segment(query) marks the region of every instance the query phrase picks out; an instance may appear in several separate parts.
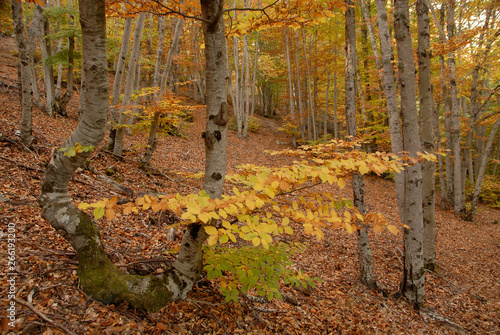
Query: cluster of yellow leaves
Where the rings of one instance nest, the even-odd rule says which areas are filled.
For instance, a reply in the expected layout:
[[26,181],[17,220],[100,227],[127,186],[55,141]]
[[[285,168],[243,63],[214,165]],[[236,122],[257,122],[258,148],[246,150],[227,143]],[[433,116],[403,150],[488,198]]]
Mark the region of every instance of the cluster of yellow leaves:
[[[117,211],[122,211],[124,215],[140,211],[170,211],[179,217],[181,224],[203,223],[208,236],[208,245],[224,244],[230,241],[237,242],[238,238],[250,242],[255,246],[262,245],[266,250],[272,244],[274,236],[281,234],[293,234],[292,222],[301,226],[306,234],[310,234],[322,238],[324,228],[345,228],[350,234],[363,226],[370,225],[378,232],[386,228],[393,233],[397,233],[397,227],[388,224],[381,215],[372,213],[361,214],[350,202],[338,198],[332,193],[307,193],[302,191],[324,183],[344,188],[351,173],[356,172],[363,174],[371,171],[379,174],[387,170],[399,171],[401,164],[390,156],[378,153],[368,154],[354,150],[336,154],[334,159],[317,158],[319,151],[308,161],[297,162],[290,166],[271,168],[248,164],[239,167],[238,173],[226,176],[226,180],[234,184],[232,195],[223,195],[221,199],[211,199],[203,190],[199,194],[179,195],[164,195],[156,197],[146,195],[122,206],[116,206],[116,198],[102,200],[92,204],[80,204],[80,209],[95,208],[94,215],[98,219],[105,214],[108,219],[113,219]],[[302,194],[299,200],[289,201],[286,196],[292,194]],[[308,155],[313,151],[304,151]]]

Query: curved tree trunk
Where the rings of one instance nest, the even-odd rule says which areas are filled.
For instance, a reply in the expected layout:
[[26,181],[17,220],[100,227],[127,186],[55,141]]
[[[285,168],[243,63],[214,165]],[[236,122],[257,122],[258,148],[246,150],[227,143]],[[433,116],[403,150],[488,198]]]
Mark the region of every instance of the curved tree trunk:
[[[202,246],[207,236],[202,226],[194,224],[188,228],[183,238],[179,255],[170,270],[161,275],[135,276],[123,275],[106,255],[100,238],[98,229],[90,217],[72,204],[68,192],[68,183],[75,170],[84,163],[90,153],[80,153],[70,159],[61,152],[57,150],[47,167],[42,184],[42,190],[39,200],[43,216],[60,234],[64,236],[77,252],[79,257],[78,273],[83,290],[97,300],[107,303],[118,304],[126,302],[133,308],[156,311],[170,301],[185,298],[202,270]],[[76,129],[62,147],[71,147],[78,143],[85,145],[97,146],[104,137],[109,107],[109,90],[107,76],[105,0],[80,0],[80,19],[82,30],[83,62],[86,80],[83,84],[81,98],[85,100],[83,104],[84,110],[79,124]],[[225,164],[227,137],[227,111],[225,107],[227,71],[224,23],[221,18],[223,5],[222,0],[202,3],[204,19],[211,20],[212,24],[204,23],[207,65],[207,86],[209,94],[207,109],[207,130],[205,137],[207,158],[204,188],[211,197],[221,197],[225,172]]]

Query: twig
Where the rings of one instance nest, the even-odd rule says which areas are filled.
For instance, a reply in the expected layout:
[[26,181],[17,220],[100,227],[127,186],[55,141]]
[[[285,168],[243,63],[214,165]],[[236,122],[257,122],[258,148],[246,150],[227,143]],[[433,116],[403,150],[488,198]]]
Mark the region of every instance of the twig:
[[208,309],[204,309],[203,307],[199,305],[197,301],[191,300],[189,301],[191,302],[195,305],[201,310],[199,311],[204,311],[209,313],[214,320],[218,323],[220,327],[224,329],[224,334],[227,334],[226,330],[227,330],[226,326]]
[[75,333],[63,326],[47,317],[46,315],[39,311],[30,303],[19,298],[14,298],[13,300],[23,306],[27,307],[42,319],[47,322],[60,329],[66,332],[67,334],[76,335],[76,333]]
[[0,158],[4,160],[14,164],[20,167],[22,167],[29,170],[40,172],[44,172],[44,170],[37,167],[33,167],[22,164],[8,158],[1,156],[0,157]]

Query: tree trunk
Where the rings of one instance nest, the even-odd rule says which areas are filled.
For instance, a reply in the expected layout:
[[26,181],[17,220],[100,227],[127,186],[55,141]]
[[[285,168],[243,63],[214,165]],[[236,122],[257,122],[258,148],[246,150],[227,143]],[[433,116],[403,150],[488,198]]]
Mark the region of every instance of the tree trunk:
[[467,216],[467,219],[472,221],[476,212],[479,199],[479,195],[484,177],[485,172],[487,164],[495,136],[500,126],[500,118],[498,118],[494,125],[492,129],[483,155],[481,158],[481,163],[479,169],[475,186],[471,208]]
[[[293,90],[293,86],[292,81],[293,81],[291,68],[290,53],[290,45],[288,35],[288,28],[285,27],[285,52],[287,68],[288,79],[289,95],[290,113],[291,119],[291,124],[296,127],[296,121],[294,101]],[[296,136],[294,132],[292,139],[294,148],[296,146]]]
[[[347,0],[346,4],[345,25],[346,42],[345,91],[346,119],[347,127],[347,135],[355,137],[357,135],[356,122],[356,82],[355,78],[356,68],[356,48],[355,25],[355,10],[352,0]],[[357,232],[358,252],[360,268],[361,282],[368,287],[372,289],[376,288],[373,272],[373,264],[372,255],[369,243],[367,227],[360,225]],[[365,194],[363,176],[358,172],[353,174],[353,179],[352,183],[354,200],[354,204],[361,214],[366,213],[364,195]]]
[[[425,0],[417,0],[418,48],[417,54],[418,58],[420,107],[420,125],[421,131],[422,149],[428,153],[433,154],[435,145],[434,136],[434,121],[432,105],[431,75],[430,60],[430,42],[429,9]],[[423,247],[424,266],[431,271],[435,270],[436,257],[435,252],[435,173],[436,167],[435,163],[431,161],[424,161],[422,164],[422,196],[423,224],[424,228]]]
[[[78,153],[75,157],[69,158],[59,151],[54,154],[46,169],[39,200],[43,216],[60,234],[64,236],[77,252],[79,257],[78,273],[83,290],[97,300],[115,305],[126,302],[133,308],[156,311],[169,301],[184,298],[194,283],[189,272],[173,268],[161,276],[137,276],[123,275],[120,271],[108,258],[101,242],[98,229],[90,217],[73,205],[68,193],[68,183],[75,170],[82,165],[90,153]],[[71,136],[64,142],[63,147],[71,147],[77,144],[97,146],[104,137],[108,115],[109,91],[107,73],[105,1],[79,0],[80,20],[82,28],[83,64],[86,80],[83,84],[81,98],[85,100],[83,114],[78,126]]]
[[203,29],[205,41],[206,73],[207,105],[207,126],[204,134],[206,158],[205,174],[203,188],[211,198],[220,198],[222,194],[222,189],[226,171],[227,124],[228,118],[228,112],[226,99],[227,93],[227,84],[228,76],[226,43],[224,22],[223,17],[223,0],[214,0],[210,1],[201,1],[203,17],[212,23],[203,22]]
[[[247,138],[248,127],[249,125],[250,103],[250,87],[249,89],[250,81],[250,65],[249,61],[248,42],[248,35],[244,35],[244,63],[245,65],[243,69],[241,69],[245,71],[244,90],[244,102],[245,100],[244,116],[243,138]],[[246,7],[246,1],[244,5]]]
[[252,100],[251,111],[251,115],[253,118],[254,114],[256,101],[255,94],[256,83],[258,67],[258,59],[259,47],[260,35],[260,31],[258,31],[257,34],[257,38],[255,46],[254,65],[251,90]]
[[[451,106],[451,147],[453,156],[454,188],[454,212],[457,214],[463,214],[465,209],[464,202],[464,195],[462,189],[461,157],[460,134],[460,110],[458,98],[455,57],[454,51],[449,51],[448,61],[450,86]],[[448,4],[448,11],[447,15],[448,21],[448,42],[454,38],[455,24],[454,20],[455,8],[455,0],[450,0]]]
[[58,114],[66,116],[67,115],[66,110],[67,106],[73,95],[73,76],[74,58],[75,38],[76,37],[72,36],[68,38],[68,58],[67,81],[67,87],[65,93],[61,97],[55,98],[58,103],[56,106]]
[[[403,238],[404,242],[404,274],[402,284],[402,293],[415,308],[421,307],[423,303],[423,298],[425,291],[425,275],[423,263],[423,229],[421,164],[417,163],[406,168],[404,172],[405,180],[404,215],[404,222],[410,229],[404,228]],[[415,67],[410,30],[409,11],[409,0],[395,0],[394,23],[397,46],[399,78],[403,124],[402,130],[403,138],[403,148],[410,157],[416,157],[420,147],[420,140],[415,88]]]
[[12,0],[12,13],[14,25],[17,46],[19,53],[19,64],[21,99],[21,108],[20,137],[21,141],[25,146],[30,147],[33,140],[32,133],[32,108],[31,85],[32,79],[30,65],[30,60],[27,40],[25,36],[24,27],[24,20],[23,16],[22,3],[16,0]]
[[167,55],[167,58],[161,82],[160,93],[163,94],[166,92],[167,83],[167,79],[168,79],[171,73],[174,54],[176,53],[177,48],[181,34],[184,20],[185,19],[181,18],[177,20],[174,32],[174,37],[172,41],[172,44]]
[[52,56],[51,45],[49,36],[50,32],[50,28],[48,18],[44,18],[42,26],[42,34],[40,43],[43,62],[44,78],[46,98],[46,111],[49,116],[52,116],[53,114],[55,103],[55,92],[54,79],[53,66],[48,63],[48,58]]
[[[403,150],[403,145],[401,136],[400,113],[398,109],[398,105],[396,93],[396,87],[394,77],[394,69],[392,63],[394,57],[391,45],[391,38],[389,32],[387,20],[387,14],[385,4],[385,0],[376,0],[378,24],[380,35],[380,40],[382,57],[383,73],[383,85],[386,101],[389,120],[389,128],[392,152],[399,156]],[[404,176],[403,172],[395,173],[395,177],[396,193],[400,217],[402,222],[404,221]]]
[[[153,116],[150,126],[150,129],[148,139],[148,143],[144,154],[139,165],[142,168],[146,168],[149,164],[157,144],[157,130],[160,113],[159,111],[156,111]],[[177,22],[175,31],[174,32],[174,37],[167,56],[167,61],[165,66],[164,75],[170,73],[170,69],[172,65],[173,54],[176,47],[177,48],[180,37],[180,33],[182,29],[182,23]],[[157,65],[159,62],[159,56],[160,52],[158,49],[157,56]],[[157,68],[155,64],[155,74]],[[163,50],[163,42],[161,46]],[[158,47],[160,49],[160,43]]]
[[330,82],[330,78],[331,74],[329,73],[328,72],[327,79],[326,97],[325,100],[325,107],[323,129],[323,134],[326,140],[328,132],[328,112],[329,98]]
[[110,122],[109,141],[108,139],[107,150],[113,151],[116,137],[117,128],[116,127],[118,123],[120,110],[117,106],[120,102],[121,91],[124,72],[125,72],[125,66],[129,48],[129,43],[132,26],[133,21],[132,18],[126,18],[123,31],[122,42],[118,59],[113,86],[112,98],[110,112],[111,110]]
[[[63,235],[78,253],[79,257],[78,273],[83,290],[97,300],[115,305],[125,302],[132,308],[154,311],[158,310],[170,301],[185,298],[199,276],[202,266],[202,246],[208,235],[200,225],[191,225],[182,240],[179,256],[168,271],[161,275],[135,276],[123,275],[107,256],[102,245],[97,227],[87,215],[72,204],[68,192],[68,183],[75,170],[82,165],[90,153],[78,153],[75,157],[69,158],[59,151],[52,158],[47,167],[42,185],[42,192],[39,199],[43,217],[59,232]],[[76,130],[64,143],[62,147],[71,147],[77,144],[97,146],[105,134],[109,100],[108,96],[109,90],[107,76],[105,1],[80,0],[80,20],[82,28],[83,62],[86,80],[83,85],[81,98],[85,100],[82,118]],[[221,18],[223,5],[222,1],[203,1],[202,6],[203,17],[211,23],[204,23],[207,62],[208,114],[205,140],[207,155],[207,174],[204,185],[206,192],[213,198],[221,196],[225,172],[225,151],[227,142],[225,97],[227,74],[224,23]]]
[[121,112],[115,137],[115,141],[113,151],[115,155],[121,156],[123,149],[123,141],[126,121],[129,116],[125,113],[131,101],[131,97],[135,84],[136,69],[140,54],[140,44],[146,13],[141,13],[137,19],[136,24],[132,49],[126,79],[125,91],[123,96]]

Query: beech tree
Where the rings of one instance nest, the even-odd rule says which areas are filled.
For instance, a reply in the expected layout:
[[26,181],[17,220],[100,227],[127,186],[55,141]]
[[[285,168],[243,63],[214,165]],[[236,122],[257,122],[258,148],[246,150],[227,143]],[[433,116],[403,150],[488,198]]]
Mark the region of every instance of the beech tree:
[[[403,223],[409,228],[404,228],[404,274],[402,284],[402,292],[412,305],[418,308],[423,304],[423,298],[425,290],[425,276],[423,260],[423,223],[422,200],[422,186],[421,165],[418,161],[404,169],[405,190]],[[399,81],[401,92],[401,101],[403,149],[410,157],[416,157],[421,145],[416,101],[415,78],[415,67],[410,30],[409,9],[409,0],[394,0],[394,26],[397,45],[399,77]]]
[[[347,7],[345,16],[346,44],[345,91],[346,113],[347,123],[346,127],[348,136],[352,138],[357,136],[356,113],[356,83],[355,79],[357,54],[356,53],[355,18],[355,9],[352,1],[348,0],[346,3]],[[358,249],[361,278],[362,283],[373,289],[376,288],[373,272],[373,266],[372,255],[369,243],[367,226],[361,225],[357,231]],[[352,181],[354,204],[361,214],[366,213],[365,202],[364,197],[365,193],[363,176],[358,172],[353,172]]]
[[[42,190],[39,200],[44,218],[67,239],[79,255],[79,263],[78,272],[83,290],[100,301],[116,304],[127,301],[131,307],[149,310],[157,310],[169,301],[184,298],[201,272],[202,253],[201,248],[208,235],[200,224],[193,224],[189,226],[183,238],[178,258],[169,271],[160,277],[152,276],[135,276],[123,275],[105,254],[100,238],[98,229],[88,215],[73,205],[68,194],[68,183],[73,173],[88,157],[92,148],[97,146],[104,137],[108,115],[109,102],[108,98],[109,92],[107,76],[105,2],[81,0],[79,4],[82,31],[83,59],[85,78],[82,89],[82,96],[84,109],[79,125],[70,137],[63,143],[63,148],[73,148],[74,155],[68,155],[60,151],[56,152],[47,166],[42,185]],[[205,53],[207,60],[207,130],[204,135],[207,159],[204,188],[213,199],[221,196],[224,179],[227,136],[226,82],[227,78],[226,51],[223,15],[223,1],[202,1],[203,25],[205,40]]]
[[[19,53],[20,80],[21,102],[20,138],[22,143],[30,148],[33,140],[32,133],[32,84],[36,79],[32,77],[30,66],[32,62],[36,39],[37,34],[42,15],[42,10],[40,6],[36,5],[30,29],[26,31],[24,24],[22,5],[21,1],[12,0],[12,13],[15,31],[16,41]],[[33,37],[28,40],[27,35]]]

